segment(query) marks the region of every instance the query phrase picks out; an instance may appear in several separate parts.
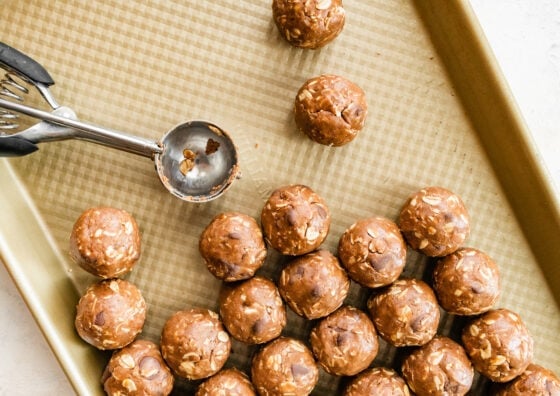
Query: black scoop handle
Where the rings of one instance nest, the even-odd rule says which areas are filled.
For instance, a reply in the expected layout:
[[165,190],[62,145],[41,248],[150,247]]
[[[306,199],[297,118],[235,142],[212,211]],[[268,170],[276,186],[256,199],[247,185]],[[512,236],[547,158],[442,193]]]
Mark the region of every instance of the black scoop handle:
[[[0,41],[0,66],[5,67],[7,71],[12,71],[25,78],[31,82],[37,84],[42,84],[46,86],[54,85],[54,81],[45,68],[33,59],[12,47]],[[24,138],[13,136],[0,136],[0,157],[11,157],[22,156],[33,153],[38,150],[38,146]]]
[[40,83],[46,86],[54,85],[54,81],[45,68],[39,64],[39,63],[28,56],[4,43],[0,42],[0,64],[4,65],[8,68],[26,77],[34,83]]
[[20,137],[10,136],[0,136],[0,157],[12,157],[23,156],[32,153],[38,150],[38,146],[31,142],[25,139]]

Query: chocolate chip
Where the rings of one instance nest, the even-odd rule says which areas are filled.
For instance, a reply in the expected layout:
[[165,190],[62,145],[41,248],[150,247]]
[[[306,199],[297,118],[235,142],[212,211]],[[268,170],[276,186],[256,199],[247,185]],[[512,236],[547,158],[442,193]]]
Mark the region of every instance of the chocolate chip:
[[102,311],[97,314],[96,315],[94,320],[94,324],[98,326],[103,326],[105,323],[104,312]]
[[291,369],[292,375],[295,379],[295,377],[300,377],[306,375],[309,371],[309,369],[304,365],[295,363],[291,365]]
[[470,286],[471,290],[476,294],[478,294],[483,293],[484,289],[484,287],[481,283],[474,281]]
[[335,341],[337,346],[340,346],[346,342],[347,339],[348,341],[348,335],[345,333],[347,332],[342,332],[338,334]]
[[208,155],[215,153],[219,148],[220,147],[220,143],[210,138],[211,139],[208,139],[205,151],[205,154]]
[[426,314],[422,314],[414,318],[411,323],[410,326],[411,327],[413,331],[418,332],[418,331],[422,331],[424,327],[424,319],[426,318]]
[[236,232],[233,232],[229,233],[228,237],[231,239],[240,240],[242,238],[240,233]]
[[380,255],[379,257],[373,258],[369,258],[368,261],[369,265],[374,269],[379,272],[382,272],[389,264],[390,266],[390,261],[394,260],[394,257],[391,255]]
[[317,210],[318,215],[322,218],[324,219],[327,218],[327,213],[323,206],[319,204],[314,204],[314,205]]
[[297,212],[292,208],[290,208],[287,213],[286,216],[286,220],[289,225],[292,226],[296,225],[297,221]]
[[310,293],[312,298],[318,298],[322,296],[323,294],[321,286],[318,286],[318,285],[314,287],[313,288]]
[[255,321],[251,328],[251,332],[256,335],[260,334],[262,331],[266,329],[266,324],[264,320],[262,319],[257,319],[259,320]]

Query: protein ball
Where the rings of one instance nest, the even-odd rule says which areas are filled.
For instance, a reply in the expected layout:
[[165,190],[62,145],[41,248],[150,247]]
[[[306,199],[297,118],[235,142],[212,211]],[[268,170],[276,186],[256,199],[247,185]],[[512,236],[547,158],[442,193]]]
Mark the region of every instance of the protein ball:
[[111,350],[121,348],[131,343],[142,330],[146,316],[146,303],[139,290],[136,286],[128,281],[120,279],[110,279],[101,281],[90,286],[78,302],[75,323],[75,327],[80,337],[88,343],[101,350]]
[[466,208],[461,198],[456,194],[444,188],[438,187],[427,187],[415,193],[409,197],[401,211],[399,219],[399,226],[407,242],[413,249],[431,257],[441,257],[452,253],[462,246],[470,231],[469,216]]
[[294,111],[295,122],[299,130],[304,133],[312,140],[318,143],[329,146],[342,146],[353,140],[363,128],[367,114],[367,104],[364,91],[358,86],[344,77],[330,74],[325,74],[307,80],[300,88],[295,98]]
[[296,47],[311,49],[316,49],[324,46],[336,38],[343,29],[345,21],[345,13],[341,0],[272,0],[272,7],[273,19],[281,35],[292,45]]
[[357,374],[367,368],[373,361],[377,354],[379,346],[375,327],[367,315],[356,308],[348,306],[344,306],[320,321],[312,330],[310,334],[310,341],[313,353],[324,370],[330,374],[340,376],[344,375],[349,376]]
[[556,396],[560,395],[560,379],[551,371],[541,366],[534,364],[529,364],[526,370],[520,375],[510,382],[504,385],[496,394],[496,396],[524,396],[541,395]]
[[310,350],[301,341],[286,337],[280,337],[265,346],[255,354],[252,361],[251,372],[252,381],[259,395],[273,396],[280,395],[307,395],[311,393],[318,381],[319,371],[316,363]]
[[287,322],[286,310],[276,285],[271,281],[263,277],[257,276],[245,281],[231,285],[225,284],[222,288],[220,295],[220,314],[225,327],[234,339],[250,344],[259,344],[267,342],[279,336]]
[[318,248],[327,236],[331,221],[330,212],[324,200],[309,187],[302,185],[290,185],[276,189],[268,199],[262,210],[261,221],[266,241],[275,249],[284,255],[302,255],[310,252]]
[[267,254],[266,248],[261,229],[255,219],[245,214],[234,212],[229,212],[216,215],[202,233],[199,242],[199,250],[206,263],[208,270],[217,278],[228,282],[249,279],[263,264]]
[[169,395],[172,390],[174,382],[174,377],[162,358],[159,348],[155,343],[147,340],[136,340],[119,351],[114,352],[107,365],[103,375],[102,382],[106,393],[111,396],[130,395]]
[[191,380],[207,378],[218,372],[223,366],[230,355],[231,345],[230,337],[224,329],[216,313],[206,309],[195,308],[177,312],[168,319],[163,328],[161,340],[161,347],[163,357],[174,373],[179,376]]
[[433,286],[440,304],[446,311],[458,315],[476,315],[490,310],[499,298],[501,287],[498,267],[490,257],[477,249],[469,248],[462,248],[439,260],[435,267],[433,275],[434,282]]
[[376,395],[385,396],[383,395],[398,396],[409,396],[410,392],[408,387],[403,378],[401,378],[393,369],[378,367],[370,369],[364,371],[350,381],[350,382],[345,389],[343,396],[353,396]]
[[415,279],[400,279],[377,294],[372,295],[368,301],[367,305],[374,324],[381,337],[393,346],[420,346],[429,342],[437,332],[440,316],[439,306],[433,291],[425,282]]
[[116,277],[129,272],[139,260],[141,249],[140,235],[137,223],[131,214],[123,210],[109,207],[95,207],[84,211],[76,221],[71,232],[69,251],[71,258],[81,267],[90,273],[105,279]]
[[200,384],[194,396],[252,396],[256,395],[255,389],[246,374],[235,368],[231,368],[227,369],[224,369]]
[[366,287],[375,288],[385,286],[395,281],[402,273],[406,263],[406,246],[400,231],[395,223],[387,219],[379,217],[366,218],[356,222],[347,229],[340,238],[338,248],[338,255],[343,265],[346,269],[351,279]]
[[282,269],[278,284],[279,292],[288,305],[295,313],[308,319],[317,319],[328,315],[340,307],[349,293],[350,281],[344,270],[340,265],[337,258],[327,250],[319,250],[294,259]]
[[523,373],[533,358],[533,340],[519,315],[507,309],[495,309],[487,312],[467,325],[462,331],[462,341],[465,349],[477,371],[495,382],[507,382]]
[[474,375],[474,370],[462,346],[449,338],[442,336],[437,336],[429,342],[406,357],[402,365],[402,374],[411,390],[418,395],[465,395],[471,388]]

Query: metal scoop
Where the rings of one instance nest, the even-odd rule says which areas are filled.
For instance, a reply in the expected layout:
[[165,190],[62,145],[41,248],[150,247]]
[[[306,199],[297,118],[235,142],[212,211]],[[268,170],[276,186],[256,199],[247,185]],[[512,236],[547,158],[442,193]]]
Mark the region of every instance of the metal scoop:
[[[0,99],[0,129],[0,156],[19,156],[26,155],[38,150],[37,143],[69,139],[82,139],[153,159],[159,177],[164,186],[174,195],[186,201],[195,202],[205,202],[216,198],[226,191],[240,174],[236,147],[228,134],[216,125],[202,121],[192,121],[180,124],[166,133],[161,140],[157,142],[95,125],[79,121],[72,109],[58,105],[47,88],[55,83],[46,70],[38,63],[26,55],[7,45],[0,42],[0,65],[8,72],[0,82],[0,95],[11,100]],[[53,110],[49,112],[22,104],[24,96],[29,91],[18,79],[35,86]],[[14,133],[6,133],[18,129],[18,112],[42,121],[22,131]]]

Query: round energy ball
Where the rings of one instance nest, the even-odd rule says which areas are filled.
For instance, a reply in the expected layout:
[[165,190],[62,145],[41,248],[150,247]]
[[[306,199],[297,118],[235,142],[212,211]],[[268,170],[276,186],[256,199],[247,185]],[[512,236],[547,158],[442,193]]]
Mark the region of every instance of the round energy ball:
[[351,225],[341,236],[338,247],[338,255],[343,265],[346,269],[351,279],[366,287],[375,288],[388,285],[396,280],[402,273],[406,263],[406,246],[400,231],[395,223],[379,216],[360,220]]
[[441,336],[437,336],[429,342],[414,351],[406,357],[402,365],[403,376],[412,391],[420,395],[465,395],[471,388],[474,376],[474,371],[471,363],[464,350],[460,345],[449,338]]
[[308,319],[317,319],[328,315],[340,307],[349,293],[350,281],[344,270],[340,265],[337,258],[327,250],[319,250],[296,258],[283,268],[278,283],[279,292],[288,305],[295,313]]
[[313,353],[324,370],[330,374],[342,376],[352,376],[366,369],[373,361],[377,354],[379,346],[375,327],[367,315],[354,307],[344,306],[320,321],[312,330],[310,334],[310,341]]
[[256,271],[262,266],[266,258],[267,252],[261,229],[255,219],[245,214],[234,212],[227,212],[215,216],[202,233],[199,240],[199,252],[204,259],[208,269],[216,278],[229,282],[247,279],[253,276]]
[[307,80],[300,88],[295,98],[294,109],[295,122],[299,130],[305,134],[312,140],[318,143],[329,146],[341,146],[353,141],[364,126],[367,114],[367,103],[364,91],[356,84],[341,76],[330,74],[325,74]]
[[415,193],[408,198],[401,211],[398,223],[405,239],[412,248],[430,257],[441,257],[452,253],[462,246],[470,231],[470,219],[465,204],[458,195],[442,187],[427,187]]
[[324,200],[309,187],[302,185],[290,185],[276,189],[267,200],[261,212],[261,221],[266,241],[275,249],[284,255],[300,255],[308,253],[318,248],[327,236],[331,221],[330,212]]
[[532,360],[534,342],[519,315],[507,309],[497,309],[486,312],[463,328],[462,337],[463,345],[472,362],[475,369],[494,382],[506,382],[511,380],[523,373]]
[[433,275],[433,286],[440,304],[446,311],[458,315],[476,315],[490,310],[499,298],[501,287],[498,267],[490,257],[477,249],[469,248],[461,248],[455,252],[439,260],[435,267]]
[[393,346],[420,346],[426,344],[435,336],[439,324],[440,314],[439,307],[434,292],[425,282],[415,279],[399,279],[378,294],[373,294],[368,301],[367,305],[374,324],[381,337]]
[[272,340],[280,335],[287,322],[286,309],[276,286],[272,281],[260,276],[256,276],[250,279],[232,285],[228,284],[224,285],[220,293],[220,315],[225,327],[233,338],[249,344],[261,344]]
[[343,29],[345,21],[345,13],[341,0],[272,0],[272,12],[274,21],[282,37],[287,40],[290,44],[296,47],[311,49],[316,49],[324,46],[336,38]]
[[281,395],[288,394],[307,395],[311,393],[317,383],[319,375],[319,370],[311,352],[301,341],[292,338],[284,337],[280,337],[262,347],[255,355],[252,362],[251,373],[252,381],[257,391],[261,395]]
[[217,313],[206,309],[195,308],[177,312],[168,319],[164,325],[161,338],[161,348],[163,357],[169,366],[176,375],[190,380],[203,379],[216,374],[223,366],[230,355],[231,343],[229,335],[224,329]]
[[105,279],[116,277],[129,272],[135,265],[139,259],[141,251],[140,233],[136,222],[132,215],[123,210],[109,207],[95,207],[84,211],[76,221],[71,232],[69,250],[71,258],[81,267],[90,273]]
[[119,349],[131,343],[142,330],[146,316],[146,304],[139,289],[133,284],[128,281],[120,279],[110,279],[101,281],[90,286],[78,302],[75,323],[75,328],[81,338],[98,349],[107,350]]
[[114,396],[129,394],[154,395],[169,395],[172,390],[174,382],[174,377],[162,358],[158,345],[148,340],[136,340],[122,349],[113,353],[109,361],[102,378],[105,392],[109,395]]

